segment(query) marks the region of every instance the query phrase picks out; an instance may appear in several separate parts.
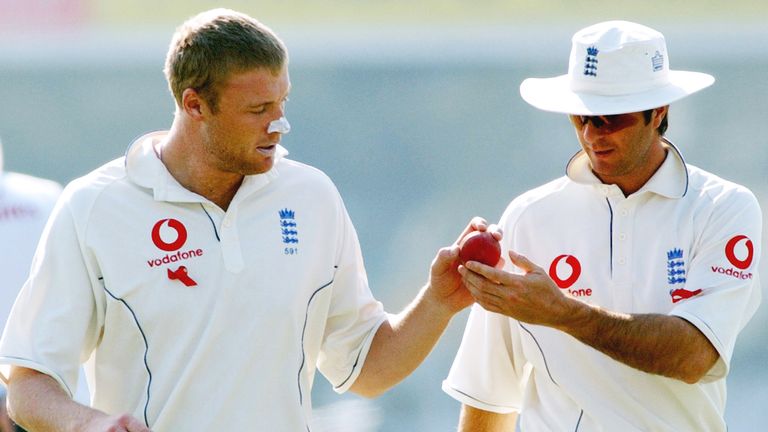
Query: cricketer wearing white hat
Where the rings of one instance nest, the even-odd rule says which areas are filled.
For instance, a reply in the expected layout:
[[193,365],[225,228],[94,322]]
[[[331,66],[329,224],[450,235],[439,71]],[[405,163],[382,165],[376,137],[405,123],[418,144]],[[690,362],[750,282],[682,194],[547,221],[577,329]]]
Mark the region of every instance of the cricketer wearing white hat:
[[568,74],[550,78],[529,78],[522,83],[520,89],[521,95],[526,102],[542,110],[577,115],[609,115],[636,112],[667,105],[713,84],[715,78],[705,73],[669,69],[669,58],[664,37],[661,33],[645,26],[625,21],[609,21],[590,26],[576,33],[572,39]]
[[477,303],[473,306],[460,349],[442,389],[463,404],[459,431],[512,431],[517,420],[522,431],[725,431],[726,378],[737,335],[756,311],[761,299],[757,268],[760,257],[762,214],[756,199],[748,189],[685,163],[678,149],[663,137],[669,104],[714,83],[708,74],[670,70],[665,41],[660,33],[642,25],[613,20],[585,28],[574,35],[568,74],[552,78],[524,80],[520,89],[523,99],[542,110],[569,114],[582,148],[568,163],[565,176],[527,192],[512,201],[501,218],[503,252],[510,258],[502,270],[471,262],[459,270]]

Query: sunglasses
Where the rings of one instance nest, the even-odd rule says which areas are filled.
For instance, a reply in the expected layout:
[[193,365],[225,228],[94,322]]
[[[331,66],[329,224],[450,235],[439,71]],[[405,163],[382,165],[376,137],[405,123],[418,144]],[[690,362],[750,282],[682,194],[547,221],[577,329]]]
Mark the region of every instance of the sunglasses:
[[635,124],[639,121],[637,117],[632,114],[618,114],[614,115],[591,116],[581,115],[576,115],[570,116],[578,127],[583,127],[590,123],[596,128],[605,133],[613,133],[631,126]]

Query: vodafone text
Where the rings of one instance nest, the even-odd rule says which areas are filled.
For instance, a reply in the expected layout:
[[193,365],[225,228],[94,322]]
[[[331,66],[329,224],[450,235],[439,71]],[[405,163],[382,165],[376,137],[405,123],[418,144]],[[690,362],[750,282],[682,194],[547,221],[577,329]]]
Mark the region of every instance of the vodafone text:
[[747,279],[752,279],[753,276],[752,273],[744,272],[737,270],[733,268],[726,268],[719,266],[712,266],[711,268],[712,272],[726,275],[731,276],[735,278],[744,280]]
[[575,289],[571,288],[567,288],[567,293],[574,297],[591,297],[593,292],[591,288],[577,288]]
[[179,251],[173,254],[167,254],[163,257],[150,260],[147,261],[149,267],[157,267],[163,264],[168,264],[195,257],[199,257],[203,255],[202,249],[196,249],[194,250],[190,250],[185,252]]

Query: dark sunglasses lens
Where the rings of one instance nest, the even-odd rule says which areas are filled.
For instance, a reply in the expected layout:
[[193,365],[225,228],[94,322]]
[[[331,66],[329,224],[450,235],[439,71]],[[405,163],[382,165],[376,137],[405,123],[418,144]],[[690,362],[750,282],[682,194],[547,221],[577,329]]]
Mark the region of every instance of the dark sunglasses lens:
[[581,124],[585,125],[590,122],[591,122],[594,127],[599,128],[605,125],[607,123],[601,117],[595,116],[580,116]]

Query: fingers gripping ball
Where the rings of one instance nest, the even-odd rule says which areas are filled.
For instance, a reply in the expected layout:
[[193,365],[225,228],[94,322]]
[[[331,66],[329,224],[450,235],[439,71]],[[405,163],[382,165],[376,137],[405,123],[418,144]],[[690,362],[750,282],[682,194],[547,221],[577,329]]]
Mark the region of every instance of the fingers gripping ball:
[[462,264],[468,261],[477,261],[490,266],[495,266],[499,261],[501,254],[501,246],[491,233],[484,231],[475,231],[464,237],[460,244],[459,258]]

